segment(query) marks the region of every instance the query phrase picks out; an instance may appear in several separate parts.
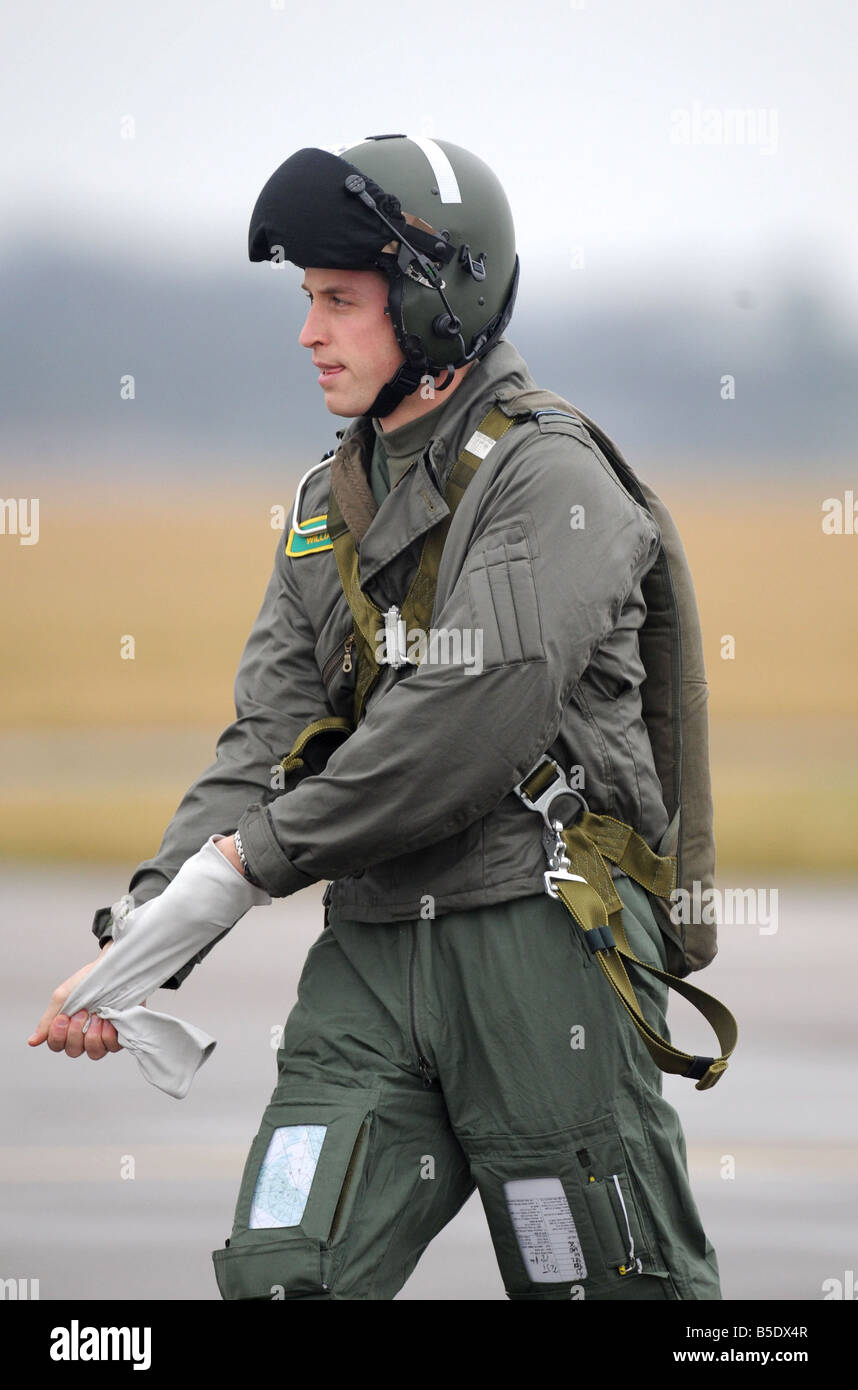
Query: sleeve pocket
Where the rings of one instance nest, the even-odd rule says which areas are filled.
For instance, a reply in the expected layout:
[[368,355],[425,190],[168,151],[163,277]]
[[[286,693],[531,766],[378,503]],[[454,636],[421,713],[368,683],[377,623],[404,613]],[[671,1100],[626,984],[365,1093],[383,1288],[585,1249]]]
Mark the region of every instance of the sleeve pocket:
[[468,572],[469,596],[474,627],[482,633],[483,669],[529,661],[546,660],[537,596],[527,538],[521,530],[516,539],[507,539],[481,552]]

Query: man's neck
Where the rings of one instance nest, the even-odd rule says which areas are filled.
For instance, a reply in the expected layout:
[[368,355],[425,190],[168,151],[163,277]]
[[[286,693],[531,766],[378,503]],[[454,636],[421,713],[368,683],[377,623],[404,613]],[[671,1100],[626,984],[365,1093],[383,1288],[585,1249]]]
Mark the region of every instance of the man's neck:
[[[382,431],[390,432],[430,412],[446,401],[457,388],[474,363],[469,363],[455,370],[452,382],[443,392],[438,392],[434,386],[423,385],[402,400],[393,412],[378,421]],[[445,372],[434,378],[436,382],[446,376]]]

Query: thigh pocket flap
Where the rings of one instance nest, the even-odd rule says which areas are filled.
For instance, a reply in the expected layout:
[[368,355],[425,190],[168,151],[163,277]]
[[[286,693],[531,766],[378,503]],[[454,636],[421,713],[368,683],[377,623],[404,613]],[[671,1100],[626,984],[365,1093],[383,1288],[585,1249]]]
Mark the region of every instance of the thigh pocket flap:
[[308,1240],[298,1228],[285,1237],[281,1231],[252,1232],[254,1239],[252,1243],[237,1241],[212,1252],[216,1280],[223,1299],[255,1299],[274,1300],[287,1294],[317,1294],[325,1290],[322,1273],[322,1250],[319,1242]]
[[[322,1086],[307,1087],[304,1083],[268,1104],[244,1167],[231,1236],[222,1250],[213,1252],[217,1280],[224,1298],[271,1297],[270,1288],[279,1285],[291,1294],[323,1288],[324,1272],[330,1265],[330,1249],[345,1238],[365,1167],[379,1093],[377,1089]],[[285,1090],[289,1079],[281,1079],[278,1089]]]

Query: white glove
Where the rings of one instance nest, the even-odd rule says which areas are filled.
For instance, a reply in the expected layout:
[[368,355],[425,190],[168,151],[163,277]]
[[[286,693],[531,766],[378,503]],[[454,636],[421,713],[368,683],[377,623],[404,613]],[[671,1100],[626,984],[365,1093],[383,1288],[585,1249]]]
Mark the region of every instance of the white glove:
[[203,947],[232,927],[252,906],[272,904],[267,891],[250,883],[221,853],[212,835],[197,853],[186,861],[165,891],[128,912],[128,895],[117,904],[113,928],[114,944],[69,995],[62,1010],[70,1017],[81,1008],[113,1022],[121,1045],[134,1054],[146,1079],[175,1098],[184,1098],[196,1072],[216,1046],[215,1039],[193,1025],[142,1006],[142,1001]]

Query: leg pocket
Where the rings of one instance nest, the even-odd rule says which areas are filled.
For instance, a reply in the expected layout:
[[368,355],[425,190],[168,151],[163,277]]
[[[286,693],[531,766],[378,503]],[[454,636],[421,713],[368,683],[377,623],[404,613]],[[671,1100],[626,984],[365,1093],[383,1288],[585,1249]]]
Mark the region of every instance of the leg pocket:
[[286,1077],[277,1089],[288,1090],[288,1096],[274,1096],[265,1111],[244,1168],[231,1235],[222,1249],[211,1252],[220,1295],[227,1299],[266,1299],[324,1294],[330,1291],[330,1271],[335,1250],[345,1236],[364,1169],[379,1092],[375,1089],[313,1085],[304,1081],[290,1085]]
[[489,1136],[478,1139],[459,1138],[468,1154],[482,1200],[507,1294],[512,1298],[555,1298],[672,1297],[669,1274],[656,1240],[644,1197],[644,1188],[635,1175],[613,1115],[604,1115],[584,1124],[547,1134],[524,1136]]
[[646,1247],[651,1244],[651,1237],[645,1232],[628,1174],[623,1170],[598,1179],[591,1175],[584,1190],[592,1223],[600,1248],[604,1266],[607,1271],[615,1272],[623,1278],[643,1272],[643,1258],[651,1259],[651,1253]]

